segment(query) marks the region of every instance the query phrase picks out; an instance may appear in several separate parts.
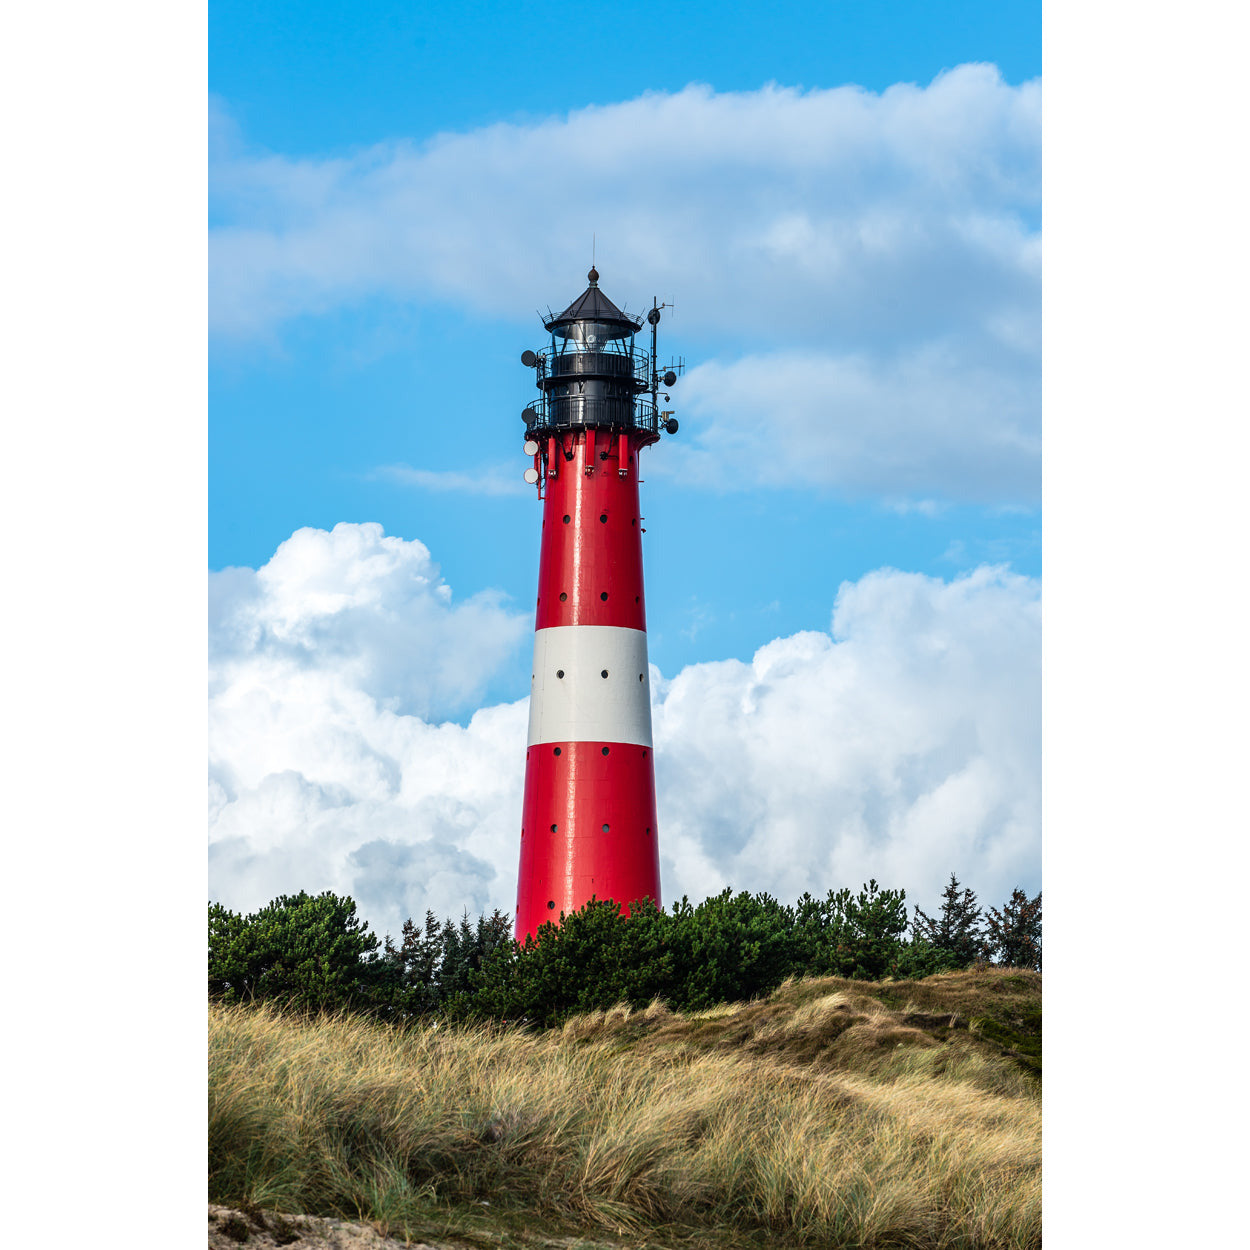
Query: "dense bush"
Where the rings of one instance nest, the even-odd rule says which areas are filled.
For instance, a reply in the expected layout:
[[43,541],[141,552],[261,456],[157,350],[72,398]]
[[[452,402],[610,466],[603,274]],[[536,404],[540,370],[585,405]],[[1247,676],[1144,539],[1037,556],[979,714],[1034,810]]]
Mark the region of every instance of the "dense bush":
[[355,901],[326,892],[317,896],[301,893],[281,896],[254,914],[243,916],[214,903],[209,905],[208,984],[210,998],[229,1004],[267,1000],[298,1010],[372,1009],[391,999],[392,972],[376,951],[380,942],[357,917]]
[[953,873],[937,920],[916,908],[909,939],[905,891],[881,888],[872,880],[856,894],[845,888],[818,899],[806,893],[791,907],[767,895],[724,892],[694,905],[685,897],[666,911],[646,900],[632,904],[628,919],[614,901],[595,901],[544,926],[521,945],[512,940],[510,917],[498,911],[471,924],[466,910],[458,925],[427,913],[423,929],[407,920],[398,946],[387,937],[383,949],[357,918],[354,901],[331,894],[283,896],[252,916],[239,916],[215,904],[209,908],[209,997],[228,1003],[267,1000],[308,1010],[348,1009],[401,1019],[436,1014],[452,1019],[524,1020],[549,1027],[569,1016],[626,1002],[641,1008],[659,997],[673,1009],[687,1011],[765,996],[791,976],[835,975],[854,979],[917,978],[987,959],[1041,969],[1041,894],[1031,900],[1021,891],[983,918],[972,890],[961,891]]

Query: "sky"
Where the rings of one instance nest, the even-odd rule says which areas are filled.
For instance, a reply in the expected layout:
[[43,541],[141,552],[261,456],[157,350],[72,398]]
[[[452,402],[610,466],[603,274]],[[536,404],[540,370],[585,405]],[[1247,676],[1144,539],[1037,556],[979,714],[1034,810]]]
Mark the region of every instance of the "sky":
[[243,910],[302,887],[351,893],[376,928],[394,931],[406,916],[512,906],[540,510],[522,475],[520,412],[533,390],[519,353],[544,341],[537,310],[561,307],[583,291],[592,248],[605,294],[633,311],[666,300],[660,354],[687,362],[670,398],[682,426],[644,459],[645,562],[664,895],[700,898],[727,885],[791,898],[876,878],[930,908],[951,870],[991,903],[1040,884],[1041,8],[976,4],[648,5],[559,19],[548,6],[214,5],[209,8],[209,295],[210,895]]

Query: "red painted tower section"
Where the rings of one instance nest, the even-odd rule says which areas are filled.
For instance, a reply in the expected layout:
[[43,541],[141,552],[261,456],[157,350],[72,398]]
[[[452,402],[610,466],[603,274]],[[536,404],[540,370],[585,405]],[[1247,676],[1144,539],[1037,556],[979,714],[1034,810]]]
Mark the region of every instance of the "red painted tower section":
[[[638,467],[640,450],[658,439],[660,427],[676,432],[676,420],[661,427],[654,339],[658,307],[650,314],[653,344],[650,355],[634,346],[642,322],[623,313],[601,294],[593,268],[588,289],[568,310],[544,323],[552,334],[551,349],[522,356],[535,369],[542,399],[526,410],[526,451],[535,458],[526,479],[538,485],[543,513],[515,930],[519,940],[597,897],[628,905],[644,898],[661,901],[645,616]],[[661,381],[670,386],[676,375],[668,371]]]

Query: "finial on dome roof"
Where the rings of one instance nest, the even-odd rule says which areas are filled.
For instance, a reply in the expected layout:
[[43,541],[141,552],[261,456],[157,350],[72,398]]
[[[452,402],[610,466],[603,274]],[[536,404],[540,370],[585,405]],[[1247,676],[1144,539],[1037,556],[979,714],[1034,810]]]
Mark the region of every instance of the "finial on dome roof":
[[597,286],[599,275],[598,270],[592,266],[588,274],[588,279],[591,286]]

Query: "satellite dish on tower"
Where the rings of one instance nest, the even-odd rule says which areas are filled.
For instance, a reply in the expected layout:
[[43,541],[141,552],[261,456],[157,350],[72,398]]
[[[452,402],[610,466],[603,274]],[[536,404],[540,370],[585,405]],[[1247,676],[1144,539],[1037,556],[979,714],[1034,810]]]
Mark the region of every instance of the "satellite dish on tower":
[[537,363],[537,355],[531,350],[525,350],[521,356],[521,363],[527,367],[534,367]]

